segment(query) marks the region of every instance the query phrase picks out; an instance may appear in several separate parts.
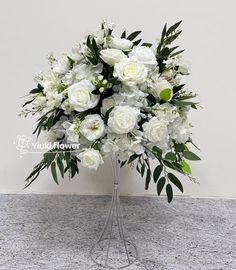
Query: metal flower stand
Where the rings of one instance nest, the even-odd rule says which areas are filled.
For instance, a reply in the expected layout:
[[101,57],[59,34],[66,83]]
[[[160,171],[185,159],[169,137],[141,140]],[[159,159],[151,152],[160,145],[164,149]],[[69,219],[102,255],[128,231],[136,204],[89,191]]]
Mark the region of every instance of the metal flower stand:
[[114,183],[113,190],[112,199],[109,211],[106,220],[105,224],[100,236],[97,241],[92,247],[90,251],[90,257],[98,266],[110,269],[115,269],[124,268],[129,266],[134,263],[137,259],[138,255],[136,246],[128,239],[126,234],[124,231],[122,211],[121,212],[119,193],[119,183],[120,165],[118,162],[118,157],[114,155],[111,159],[113,174]]

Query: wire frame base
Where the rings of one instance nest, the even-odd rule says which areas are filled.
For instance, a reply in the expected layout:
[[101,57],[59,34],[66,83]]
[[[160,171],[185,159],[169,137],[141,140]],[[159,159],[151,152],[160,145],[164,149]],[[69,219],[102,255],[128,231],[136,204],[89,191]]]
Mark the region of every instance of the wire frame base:
[[124,231],[123,217],[120,204],[119,191],[119,176],[120,168],[117,156],[112,156],[111,161],[112,165],[114,182],[112,198],[110,208],[107,216],[106,221],[100,236],[95,244],[91,247],[90,252],[90,257],[98,266],[111,269],[119,269],[127,267],[134,263],[138,259],[138,254],[137,249],[134,243],[128,238]]

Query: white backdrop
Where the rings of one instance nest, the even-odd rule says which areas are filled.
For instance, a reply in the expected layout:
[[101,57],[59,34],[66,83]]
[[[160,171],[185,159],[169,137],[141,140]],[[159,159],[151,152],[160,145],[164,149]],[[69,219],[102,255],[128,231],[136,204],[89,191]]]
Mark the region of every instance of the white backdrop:
[[[52,180],[49,172],[43,173],[29,189],[22,191],[23,181],[35,163],[42,158],[38,155],[30,155],[20,158],[14,143],[18,134],[30,136],[35,124],[33,118],[23,119],[17,117],[23,101],[19,97],[25,94],[34,87],[33,77],[36,72],[46,68],[45,56],[53,50],[57,54],[70,49],[72,45],[79,41],[90,31],[95,31],[103,17],[116,22],[117,27],[115,32],[120,33],[126,28],[129,32],[136,30],[143,30],[143,39],[148,42],[155,42],[155,38],[159,37],[163,26],[165,22],[172,24],[182,19],[183,23],[182,27],[183,33],[178,42],[182,47],[187,49],[185,55],[192,63],[192,74],[187,81],[190,88],[198,92],[203,109],[192,113],[191,118],[194,125],[194,139],[201,148],[202,162],[193,163],[194,176],[199,180],[200,185],[194,184],[187,179],[183,181],[185,188],[185,195],[200,197],[236,197],[236,180],[235,173],[236,159],[235,134],[236,98],[235,79],[236,19],[235,14],[236,6],[235,1],[215,1],[211,0],[191,1],[125,0],[114,1],[108,0],[99,1],[59,0],[23,0],[19,1],[7,0],[0,0],[0,45],[1,127],[0,182],[0,192],[5,193],[67,193],[90,194],[108,194],[111,189],[111,173],[109,163],[100,168],[97,173],[82,169],[80,176],[70,181],[61,179],[61,183],[58,187]],[[121,190],[123,194],[142,195],[157,194],[153,184],[148,192],[143,190],[144,182],[135,171],[126,167],[122,172]]]

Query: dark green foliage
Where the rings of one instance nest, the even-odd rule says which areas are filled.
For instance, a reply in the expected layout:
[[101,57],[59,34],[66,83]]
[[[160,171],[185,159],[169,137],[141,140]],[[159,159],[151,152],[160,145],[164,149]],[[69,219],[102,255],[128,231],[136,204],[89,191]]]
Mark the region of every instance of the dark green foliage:
[[190,151],[186,150],[183,152],[183,155],[186,159],[194,161],[199,160],[201,160],[200,157],[197,156],[197,155]]
[[172,201],[173,197],[173,191],[172,187],[169,183],[166,185],[166,189],[167,199],[169,203]]
[[177,177],[173,174],[172,173],[168,173],[167,175],[170,181],[182,192],[183,192],[183,187],[181,183]]
[[157,194],[160,195],[162,191],[164,186],[165,186],[166,180],[166,178],[165,177],[161,177],[158,182],[157,185]]
[[162,72],[165,68],[164,60],[166,60],[171,56],[176,55],[182,52],[184,50],[173,53],[179,47],[177,46],[171,47],[167,46],[169,45],[179,36],[181,32],[178,28],[181,23],[181,21],[180,21],[168,28],[166,23],[163,29],[160,42],[156,50],[156,56],[159,67],[159,71]]
[[126,38],[131,41],[135,39],[142,31],[136,31],[132,33]]
[[155,169],[153,173],[153,178],[155,183],[157,183],[158,180],[160,176],[163,169],[163,165],[161,164],[159,165],[155,168]]

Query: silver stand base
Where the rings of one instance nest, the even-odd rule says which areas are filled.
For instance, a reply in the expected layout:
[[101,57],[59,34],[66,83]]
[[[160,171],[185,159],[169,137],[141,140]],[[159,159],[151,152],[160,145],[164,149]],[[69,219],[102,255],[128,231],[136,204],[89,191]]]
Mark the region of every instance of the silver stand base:
[[119,190],[118,192],[119,182],[119,173],[120,169],[117,156],[113,156],[115,157],[111,158],[114,178],[114,185],[111,204],[104,227],[98,240],[92,247],[90,251],[90,257],[98,266],[111,269],[119,269],[127,267],[134,263],[138,259],[138,254],[136,246],[126,237],[124,233],[123,218],[120,205]]

